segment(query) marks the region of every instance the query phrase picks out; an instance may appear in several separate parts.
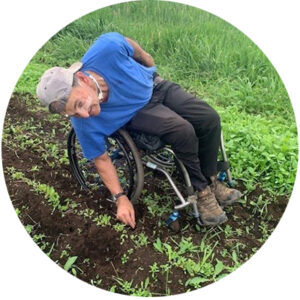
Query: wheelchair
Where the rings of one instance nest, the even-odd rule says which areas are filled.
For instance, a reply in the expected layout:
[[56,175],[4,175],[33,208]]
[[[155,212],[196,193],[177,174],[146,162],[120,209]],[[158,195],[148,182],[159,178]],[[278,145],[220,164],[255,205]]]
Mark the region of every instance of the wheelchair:
[[[198,211],[196,203],[197,197],[184,164],[177,157],[170,147],[164,144],[159,137],[150,135],[143,133],[130,130],[126,127],[120,129],[107,138],[106,143],[106,149],[116,169],[122,187],[133,204],[136,204],[142,192],[144,184],[144,167],[162,173],[166,178],[177,196],[173,210],[170,215],[165,221],[166,225],[171,226],[179,217],[179,211],[189,207],[190,215],[195,219],[197,224],[202,225],[201,218]],[[80,145],[73,128],[69,133],[67,146],[68,154],[71,170],[80,186],[85,191],[97,192],[104,196],[108,192],[101,179],[93,162],[84,158]],[[226,181],[229,186],[233,186],[229,163],[227,157],[224,145],[223,135],[221,133],[220,148],[220,158],[217,163],[218,177],[219,181]],[[175,172],[183,183],[184,191],[180,191],[173,178]],[[107,200],[112,201],[108,196]]]

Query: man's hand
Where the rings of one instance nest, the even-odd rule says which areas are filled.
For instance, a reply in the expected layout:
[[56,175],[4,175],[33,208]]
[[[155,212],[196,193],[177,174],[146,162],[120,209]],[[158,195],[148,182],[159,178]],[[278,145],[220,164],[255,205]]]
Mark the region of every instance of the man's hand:
[[[104,153],[104,154],[96,158],[94,161],[101,178],[106,186],[109,190],[112,195],[119,194],[122,189],[118,177],[117,172],[107,152]],[[123,195],[117,199],[117,219],[133,228],[135,227],[135,214],[134,209],[132,205],[127,196]]]
[[127,197],[128,196],[122,196],[118,198],[117,203],[117,219],[124,223],[125,224],[131,226],[133,229],[135,226],[135,214],[134,209],[132,204]]
[[147,67],[151,67],[154,66],[154,61],[151,55],[144,50],[142,48],[137,42],[127,37],[125,37],[125,38],[129,44],[133,47],[134,51],[133,58],[138,62],[143,65]]

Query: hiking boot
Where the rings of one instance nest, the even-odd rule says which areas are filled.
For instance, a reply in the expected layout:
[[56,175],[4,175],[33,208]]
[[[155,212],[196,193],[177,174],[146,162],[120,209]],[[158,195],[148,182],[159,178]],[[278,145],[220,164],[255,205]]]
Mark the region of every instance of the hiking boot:
[[203,190],[198,192],[198,196],[197,207],[200,214],[202,223],[205,225],[210,225],[212,226],[221,224],[227,221],[227,217],[225,213],[219,205],[216,199],[209,186],[208,186]]
[[212,183],[211,183],[210,187],[220,205],[224,207],[225,206],[230,205],[237,201],[242,197],[242,193],[239,191],[235,189],[226,187],[226,185],[222,182],[218,180],[215,176],[214,176],[210,178]]

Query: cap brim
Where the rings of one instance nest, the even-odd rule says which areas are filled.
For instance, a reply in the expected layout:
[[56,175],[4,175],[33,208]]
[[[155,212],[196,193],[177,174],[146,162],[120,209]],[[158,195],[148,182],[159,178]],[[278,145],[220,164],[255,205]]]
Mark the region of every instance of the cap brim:
[[75,62],[75,63],[71,65],[71,66],[67,69],[73,73],[76,73],[82,66],[83,65],[82,62]]

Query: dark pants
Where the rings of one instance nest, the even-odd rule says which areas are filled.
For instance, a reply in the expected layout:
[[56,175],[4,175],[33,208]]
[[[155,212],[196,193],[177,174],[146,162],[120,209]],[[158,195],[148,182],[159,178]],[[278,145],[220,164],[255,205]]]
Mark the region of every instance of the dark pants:
[[220,143],[220,138],[221,128],[219,115],[205,102],[186,92],[178,85],[164,80],[154,88],[152,97],[149,103],[135,115],[128,126],[132,129],[159,136],[163,142],[171,146],[176,155],[185,165],[190,176],[192,184],[196,190],[201,190],[205,188],[209,182],[209,177],[217,174],[217,156]]

